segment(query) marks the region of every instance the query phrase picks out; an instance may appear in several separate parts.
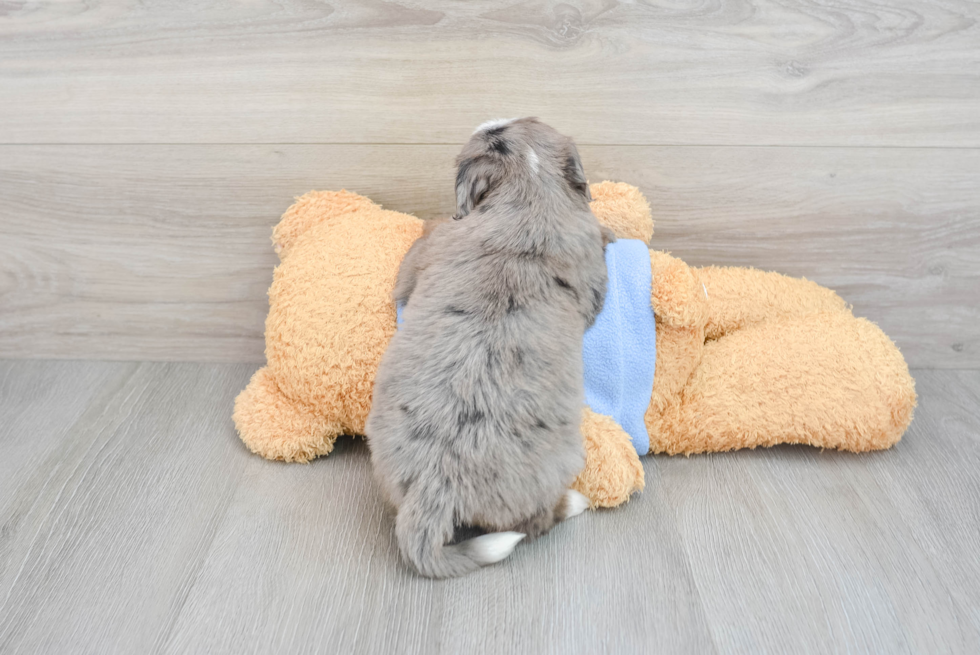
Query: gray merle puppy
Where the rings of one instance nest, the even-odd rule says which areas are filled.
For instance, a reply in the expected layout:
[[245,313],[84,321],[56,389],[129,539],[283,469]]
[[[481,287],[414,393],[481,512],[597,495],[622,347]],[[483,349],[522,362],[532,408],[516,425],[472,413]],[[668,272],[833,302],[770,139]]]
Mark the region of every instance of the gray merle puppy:
[[[607,279],[603,246],[615,238],[599,225],[588,204],[591,198],[579,156],[572,140],[533,118],[481,124],[458,157],[456,220],[429,224],[426,234],[413,245],[400,267],[394,298],[404,303],[404,323],[392,340],[378,370],[366,431],[376,477],[389,501],[397,508],[396,533],[401,554],[424,576],[435,577],[459,576],[507,557],[522,537],[543,535],[558,522],[584,511],[588,500],[568,487],[584,466],[584,450],[579,426],[583,403],[582,338],[603,305]],[[457,525],[477,526],[493,532],[450,546]]]

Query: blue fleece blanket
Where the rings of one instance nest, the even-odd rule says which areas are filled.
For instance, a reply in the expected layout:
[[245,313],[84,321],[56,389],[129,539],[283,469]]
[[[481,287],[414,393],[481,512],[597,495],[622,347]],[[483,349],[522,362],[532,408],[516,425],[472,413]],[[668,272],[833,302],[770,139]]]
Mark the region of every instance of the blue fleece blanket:
[[[649,437],[643,419],[651,398],[656,362],[656,328],[651,302],[652,275],[648,247],[640,240],[620,240],[607,246],[605,256],[608,273],[608,285],[604,305],[594,324],[584,335],[583,348],[586,402],[594,412],[612,417],[629,435],[639,455],[646,455],[649,450]],[[402,305],[397,310],[397,323],[402,324]]]
[[656,328],[651,302],[652,277],[649,250],[640,240],[619,240],[607,246],[605,256],[608,274],[607,292],[603,308],[592,327],[584,335],[583,348],[586,400],[595,413],[611,416],[627,431],[639,455],[646,455],[649,450],[649,436],[644,423],[644,415],[651,399],[655,369]]

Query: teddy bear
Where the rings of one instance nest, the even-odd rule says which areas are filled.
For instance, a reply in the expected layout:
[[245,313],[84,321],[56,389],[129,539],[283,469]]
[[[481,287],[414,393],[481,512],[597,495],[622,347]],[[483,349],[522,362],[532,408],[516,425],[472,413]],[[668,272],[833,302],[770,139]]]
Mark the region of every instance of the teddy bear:
[[[899,349],[874,323],[856,316],[837,294],[808,280],[742,267],[692,267],[668,253],[647,248],[654,230],[649,204],[637,188],[624,183],[606,182],[591,185],[593,212],[619,239],[606,249],[611,283],[601,315],[584,339],[586,398],[581,424],[587,464],[573,485],[596,507],[616,507],[645,486],[641,454],[689,455],[787,443],[859,452],[888,448],[899,440],[912,419],[916,398],[914,383]],[[384,208],[353,192],[311,192],[297,199],[273,230],[273,242],[280,259],[269,292],[270,309],[265,326],[267,365],[259,369],[236,399],[233,418],[240,437],[251,451],[269,459],[300,463],[330,453],[338,435],[363,435],[378,364],[398,324],[392,293],[399,265],[411,245],[423,234],[423,220]]]

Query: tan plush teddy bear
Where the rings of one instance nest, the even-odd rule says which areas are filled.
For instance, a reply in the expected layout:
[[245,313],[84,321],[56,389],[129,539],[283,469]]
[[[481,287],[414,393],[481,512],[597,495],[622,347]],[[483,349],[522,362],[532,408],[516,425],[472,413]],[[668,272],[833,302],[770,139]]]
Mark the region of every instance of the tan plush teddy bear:
[[[634,350],[648,338],[651,385],[632,384],[613,359],[635,364],[644,358],[602,336],[591,351],[586,341],[587,393],[590,358],[599,364],[600,389],[618,389],[593,407],[611,408],[606,415],[583,409],[582,430],[587,452],[586,467],[574,485],[596,506],[616,506],[645,484],[637,452],[686,454],[793,443],[860,452],[886,448],[898,441],[911,421],[916,399],[913,382],[901,353],[876,325],[854,316],[837,294],[812,282],[746,268],[690,267],[676,257],[643,248],[651,271],[639,293],[649,294],[650,329],[632,334]],[[241,438],[252,451],[270,459],[302,462],[330,452],[338,434],[362,434],[370,406],[374,377],[383,352],[396,329],[396,311],[391,296],[400,260],[423,231],[423,220],[385,209],[360,196],[343,191],[310,193],[296,200],[273,231],[273,240],[280,259],[269,294],[270,310],[266,324],[266,366],[258,370],[235,402],[234,419]],[[592,186],[594,214],[627,245],[634,239],[648,243],[654,230],[647,201],[634,186],[605,182]],[[651,397],[635,418],[615,394],[639,390]],[[613,291],[606,302],[609,312],[619,311]],[[620,313],[618,326],[629,320],[629,313]]]

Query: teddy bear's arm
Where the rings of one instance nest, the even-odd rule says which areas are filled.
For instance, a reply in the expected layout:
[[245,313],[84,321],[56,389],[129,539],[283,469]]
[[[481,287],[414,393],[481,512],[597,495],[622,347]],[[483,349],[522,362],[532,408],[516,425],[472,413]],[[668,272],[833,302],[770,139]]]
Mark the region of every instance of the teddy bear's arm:
[[590,408],[584,408],[581,426],[586,452],[586,466],[573,484],[573,488],[586,496],[592,507],[614,507],[627,501],[632,494],[644,488],[644,471],[628,434],[610,417],[594,413]]
[[705,334],[706,339],[716,339],[727,333],[769,320],[804,316],[824,312],[849,312],[847,305],[835,292],[808,280],[789,277],[778,273],[749,268],[712,266],[693,270],[703,287],[706,295]]
[[694,270],[681,260],[661,251],[650,251],[652,276],[651,293],[651,305],[658,322],[673,327],[689,328],[702,325],[704,321],[705,303],[708,296]]

